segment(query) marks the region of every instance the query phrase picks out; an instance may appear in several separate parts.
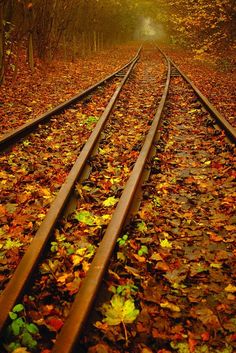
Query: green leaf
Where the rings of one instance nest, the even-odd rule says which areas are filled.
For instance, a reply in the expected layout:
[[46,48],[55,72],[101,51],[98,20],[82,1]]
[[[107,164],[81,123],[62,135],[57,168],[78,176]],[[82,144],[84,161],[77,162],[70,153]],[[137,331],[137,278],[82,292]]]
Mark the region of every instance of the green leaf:
[[15,240],[7,239],[5,243],[3,248],[6,250],[9,250],[15,248],[21,247],[24,244],[22,243],[18,240]]
[[96,221],[94,216],[88,211],[79,211],[81,212],[76,212],[75,216],[73,217],[80,222],[91,226],[96,224]]
[[109,325],[113,326],[114,325],[119,325],[121,322],[126,323],[132,323],[137,317],[139,313],[139,310],[135,308],[134,301],[131,299],[126,300],[122,297],[119,295],[115,294],[112,298],[110,302],[110,304],[104,304],[102,308],[102,312],[106,317],[102,320],[105,322]]
[[13,335],[18,336],[20,334],[21,330],[21,328],[25,326],[25,324],[22,318],[19,318],[15,320],[11,323],[11,327]]
[[4,345],[4,346],[8,352],[14,352],[16,349],[21,347],[20,343],[16,342],[13,342],[8,345]]
[[26,332],[22,335],[22,345],[27,347],[33,349],[37,346],[37,341],[34,340],[30,333]]
[[148,254],[148,250],[147,246],[143,245],[142,245],[138,252],[138,255],[141,256],[145,254]]
[[137,229],[141,232],[146,232],[147,231],[147,227],[144,221],[142,221],[137,224]]
[[126,244],[128,239],[128,235],[126,233],[122,238],[118,238],[117,241],[117,243],[120,245],[118,246],[122,246]]
[[27,324],[26,327],[27,331],[32,334],[37,334],[39,332],[38,328],[35,324],[31,323],[29,324]]
[[114,206],[118,201],[118,199],[116,199],[116,198],[112,196],[113,197],[110,197],[103,201],[103,205],[106,207]]
[[18,304],[15,306],[14,307],[12,311],[15,313],[16,313],[20,312],[24,310],[24,306],[22,304]]
[[9,317],[13,320],[14,320],[18,317],[16,313],[12,312],[9,312]]

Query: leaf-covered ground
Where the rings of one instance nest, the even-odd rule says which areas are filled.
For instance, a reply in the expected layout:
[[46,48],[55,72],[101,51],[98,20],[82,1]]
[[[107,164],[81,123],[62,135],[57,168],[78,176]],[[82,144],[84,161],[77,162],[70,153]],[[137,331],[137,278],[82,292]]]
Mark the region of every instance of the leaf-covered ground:
[[1,198],[0,203],[0,271],[1,285],[0,290],[2,290],[32,238],[35,234],[56,194],[65,180],[83,145],[86,141],[118,84],[121,80],[115,79],[105,87],[98,90],[93,98],[87,98],[54,118],[47,124],[42,126],[35,132],[15,145],[12,149],[1,154],[0,159],[1,166],[0,177]]
[[166,47],[165,49],[168,54],[176,63],[189,77],[202,92],[216,107],[223,116],[236,128],[236,92],[235,88],[236,82],[236,59],[235,61],[236,54],[235,50],[230,52],[224,53],[224,55],[220,55],[216,53],[211,55],[203,52],[194,52],[186,51],[175,48]]
[[[157,153],[153,160],[151,177],[143,191],[143,200],[138,214],[118,241],[117,252],[112,261],[107,280],[107,291],[111,298],[98,311],[99,319],[81,344],[82,351],[92,353],[116,353],[120,352],[145,353],[233,353],[236,336],[235,307],[235,251],[233,246],[235,239],[235,175],[232,147],[225,140],[224,135],[213,129],[211,119],[201,108],[195,97],[179,78],[174,78],[174,86],[172,90],[162,129],[162,137],[157,147]],[[80,285],[138,154],[161,93],[164,67],[158,56],[150,53],[144,54],[145,61],[139,63],[125,93],[121,97],[113,118],[101,140],[98,152],[90,161],[91,173],[87,180],[75,187],[78,201],[76,210],[59,224],[51,243],[49,258],[41,264],[33,290],[24,297],[24,302],[15,308],[11,315],[13,330],[8,341],[29,348],[19,351],[23,353],[36,350],[41,353],[49,353],[55,336],[62,326],[74,296]],[[116,86],[114,81],[95,99],[77,105],[62,115],[63,121],[56,119],[0,157],[2,168],[0,172],[1,199],[0,212],[0,278],[2,289],[13,272],[28,244],[35,233],[58,190]],[[113,50],[97,54],[93,57],[70,64],[56,61],[43,72],[40,63],[32,76],[23,66],[15,84],[1,87],[0,107],[2,116],[1,133],[5,133],[67,99],[119,67],[135,53],[135,47],[122,47],[118,53]],[[231,66],[222,71],[222,62],[219,69],[194,59],[189,53],[169,51],[170,55],[204,92],[233,125],[235,110],[235,92],[233,88],[234,73]],[[134,93],[140,78],[143,85],[137,97]]]
[[122,352],[145,353],[233,353],[235,348],[236,332],[236,315],[235,294],[236,290],[235,255],[234,245],[236,230],[235,205],[235,152],[233,146],[226,141],[224,134],[212,127],[213,123],[208,114],[203,110],[191,90],[179,77],[172,79],[172,87],[162,126],[162,136],[156,147],[157,152],[153,160],[150,178],[143,190],[143,199],[138,214],[127,227],[118,242],[117,251],[112,260],[105,280],[107,292],[111,297],[96,309],[100,314],[88,329],[88,334],[81,342],[81,352],[98,353],[118,353]]
[[17,78],[13,84],[7,79],[5,85],[0,86],[0,114],[1,118],[0,135],[4,134],[41,114],[59,104],[72,97],[79,92],[100,80],[129,61],[136,51],[138,46],[123,46],[116,48],[93,54],[93,56],[77,59],[74,63],[58,60],[48,63],[38,61],[34,72],[32,74],[29,69],[22,63],[26,61],[23,57],[20,65]]
[[[47,259],[42,262],[34,283],[33,290],[25,295],[23,303],[25,307],[27,320],[38,325],[39,329],[38,340],[39,344],[50,349],[57,332],[62,326],[71,304],[74,295],[77,291],[93,257],[98,243],[101,239],[104,229],[109,221],[112,213],[131,171],[138,154],[162,93],[163,75],[165,67],[156,49],[143,54],[141,60],[136,66],[133,74],[125,86],[115,109],[99,143],[98,153],[88,160],[92,170],[88,178],[76,186],[77,200],[76,210],[63,220],[56,230],[50,246],[50,252]],[[18,337],[14,341],[20,341]]]

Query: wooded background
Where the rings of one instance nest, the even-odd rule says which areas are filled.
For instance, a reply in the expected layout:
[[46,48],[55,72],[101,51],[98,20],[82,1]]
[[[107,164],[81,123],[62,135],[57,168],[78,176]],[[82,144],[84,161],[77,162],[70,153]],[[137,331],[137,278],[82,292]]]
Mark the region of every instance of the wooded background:
[[84,56],[115,44],[139,38],[146,37],[140,28],[140,24],[145,17],[150,18],[152,22],[161,25],[165,33],[165,39],[172,43],[193,48],[199,52],[235,48],[236,26],[236,0],[181,0],[177,1],[171,0],[49,0],[0,0],[0,82],[4,82],[4,76],[7,70],[12,70],[13,76],[17,73],[20,51],[24,48],[26,53],[25,58],[31,70],[35,67],[35,57],[44,60],[51,60],[59,53],[63,53],[65,60],[75,60],[77,56]]

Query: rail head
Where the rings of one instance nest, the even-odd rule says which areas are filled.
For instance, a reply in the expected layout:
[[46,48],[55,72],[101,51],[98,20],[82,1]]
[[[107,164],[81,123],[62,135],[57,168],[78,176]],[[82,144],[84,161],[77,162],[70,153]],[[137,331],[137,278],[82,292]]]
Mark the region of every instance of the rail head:
[[196,86],[184,72],[177,66],[175,62],[171,59],[159,48],[158,48],[165,58],[170,61],[171,65],[173,65],[184,79],[187,83],[188,82],[204,106],[207,111],[213,116],[218,124],[224,129],[230,140],[234,143],[236,143],[236,131],[235,129],[223,116],[216,108],[208,99]]

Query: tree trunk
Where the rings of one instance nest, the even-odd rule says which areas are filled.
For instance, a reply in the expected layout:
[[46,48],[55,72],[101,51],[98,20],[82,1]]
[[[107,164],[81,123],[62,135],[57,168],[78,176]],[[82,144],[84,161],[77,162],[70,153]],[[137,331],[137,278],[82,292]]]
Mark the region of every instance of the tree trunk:
[[93,47],[95,53],[97,50],[97,35],[95,30],[93,33]]
[[4,83],[5,69],[4,71],[5,53],[4,47],[5,41],[5,35],[3,21],[3,4],[0,4],[0,84]]
[[82,32],[82,56],[85,57],[86,51],[86,45],[85,32]]
[[28,45],[28,58],[29,66],[32,72],[34,69],[34,60],[33,43],[33,35],[30,31]]

